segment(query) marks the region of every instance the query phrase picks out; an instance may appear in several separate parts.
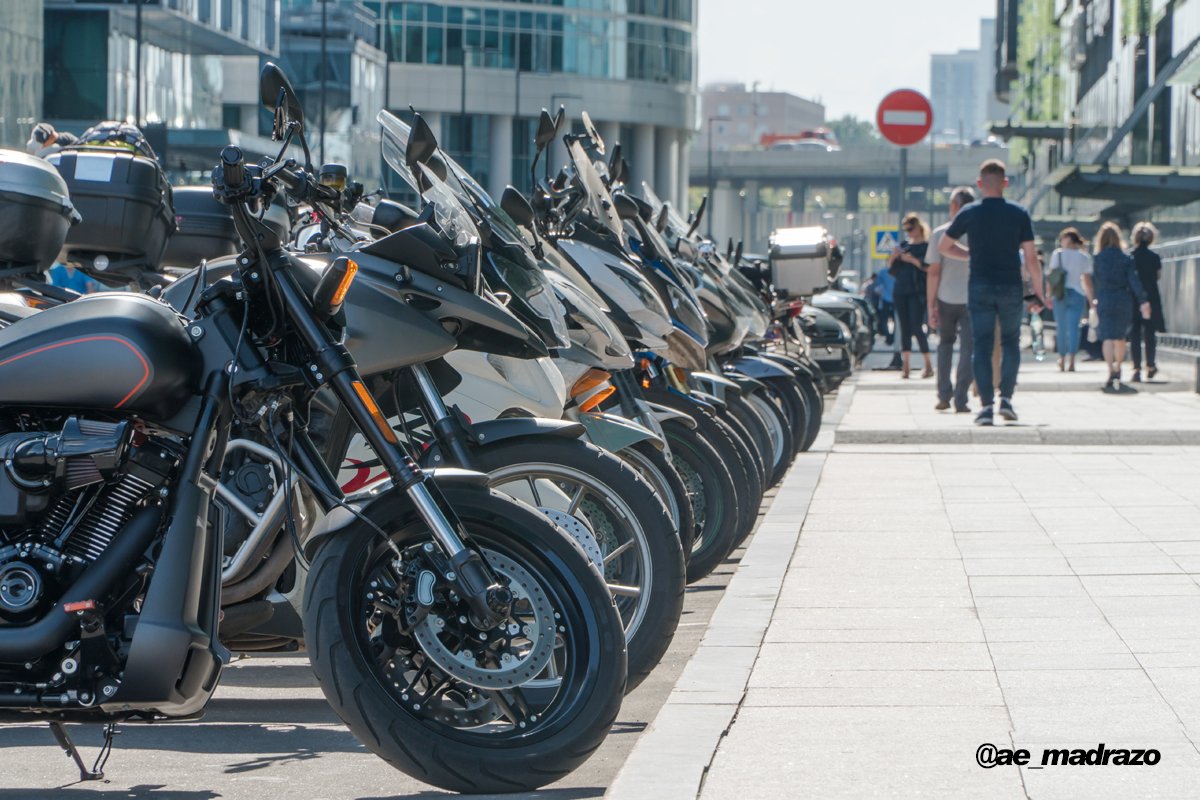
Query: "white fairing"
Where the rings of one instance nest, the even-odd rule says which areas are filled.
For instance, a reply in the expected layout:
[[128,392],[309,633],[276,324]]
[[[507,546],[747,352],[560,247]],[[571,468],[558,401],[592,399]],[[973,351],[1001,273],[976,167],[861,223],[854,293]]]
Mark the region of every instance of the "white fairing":
[[447,406],[458,405],[473,422],[494,419],[507,412],[519,411],[523,415],[561,420],[567,396],[565,380],[558,368],[550,358],[519,359],[457,349],[447,354],[444,359],[462,376],[462,383],[444,398]]
[[[470,420],[477,422],[495,419],[505,412],[520,411],[521,415],[555,419],[562,419],[567,396],[564,377],[550,358],[526,360],[461,350],[449,353],[443,358],[462,375],[462,383],[442,400],[449,407],[457,404]],[[356,491],[387,475],[381,467],[358,467],[377,459],[361,434],[355,434],[338,475],[338,482],[346,492]],[[394,425],[400,424],[397,418],[388,421]]]

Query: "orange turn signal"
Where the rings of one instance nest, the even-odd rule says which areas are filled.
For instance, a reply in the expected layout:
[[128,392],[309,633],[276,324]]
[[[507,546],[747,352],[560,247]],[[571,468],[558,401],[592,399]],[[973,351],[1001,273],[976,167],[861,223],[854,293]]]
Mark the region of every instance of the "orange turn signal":
[[356,274],[358,269],[357,263],[353,260],[347,259],[347,263],[345,273],[337,287],[332,298],[332,305],[336,307],[341,305]]
[[591,391],[611,379],[611,374],[596,368],[590,368],[581,375],[573,385],[571,389],[570,396],[573,398]]
[[383,436],[389,443],[398,444],[397,437],[367,389],[360,381],[353,381],[352,385],[359,398],[366,406],[369,412]]
[[582,412],[590,411],[615,392],[615,387],[611,386],[607,386],[599,391],[583,402],[579,404],[579,410]]

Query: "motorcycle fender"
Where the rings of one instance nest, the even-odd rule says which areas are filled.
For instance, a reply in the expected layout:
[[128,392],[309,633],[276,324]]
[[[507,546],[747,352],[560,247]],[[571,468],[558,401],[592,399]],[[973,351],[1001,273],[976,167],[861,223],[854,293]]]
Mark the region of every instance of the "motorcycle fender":
[[819,380],[817,376],[820,368],[806,356],[796,357],[772,353],[763,353],[761,357],[783,366],[812,380]]
[[[579,423],[567,420],[527,417],[514,417],[470,423],[470,435],[475,445],[488,445],[496,442],[519,437],[534,436],[557,436],[562,438],[577,439],[585,434],[585,427]],[[435,441],[422,453],[418,461],[422,468],[439,467],[444,463],[440,445]]]
[[665,443],[651,430],[635,422],[616,415],[599,412],[582,412],[577,417],[586,430],[589,441],[607,451],[615,453],[639,442],[648,441],[660,451]]
[[706,372],[693,372],[691,378],[696,380],[699,390],[715,397],[724,402],[726,398],[726,393],[731,391],[734,396],[741,394],[741,390],[739,384],[725,376]]
[[741,356],[732,360],[728,365],[743,375],[760,380],[772,378],[790,378],[795,377],[790,369],[769,356]]
[[737,384],[742,395],[747,395],[759,389],[765,388],[765,384],[760,381],[745,376],[735,372],[724,376]]
[[[394,516],[396,509],[409,510],[414,506],[406,493],[392,485],[390,479],[375,483],[369,492],[358,493],[343,506],[336,506],[315,526],[304,544],[304,554],[310,561],[322,540],[343,533],[358,525],[366,525],[359,515],[377,523],[381,521],[379,509],[386,506],[389,514]],[[483,473],[457,468],[440,468],[435,470],[426,470],[427,480],[431,479],[440,486],[449,485],[461,485],[476,486],[486,490],[490,477]]]
[[692,401],[704,404],[722,412],[726,410],[727,404],[721,399],[715,396],[699,391],[692,391],[689,396]]
[[697,424],[694,418],[687,414],[657,403],[647,402],[652,415],[660,424],[669,420],[678,420],[687,427],[691,429],[695,429]]
[[586,429],[581,424],[567,420],[526,417],[512,417],[471,423],[471,433],[477,444],[488,444],[517,437],[536,435],[552,435],[564,438],[578,438],[584,435]]

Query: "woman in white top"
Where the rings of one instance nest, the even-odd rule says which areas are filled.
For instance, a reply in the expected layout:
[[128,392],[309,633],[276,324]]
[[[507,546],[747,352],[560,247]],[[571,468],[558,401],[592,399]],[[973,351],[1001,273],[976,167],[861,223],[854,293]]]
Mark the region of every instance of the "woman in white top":
[[1076,228],[1063,229],[1059,237],[1060,248],[1052,253],[1049,265],[1050,272],[1059,267],[1065,272],[1065,297],[1055,303],[1056,343],[1059,355],[1058,364],[1061,371],[1075,371],[1075,356],[1080,346],[1080,323],[1084,309],[1090,307],[1093,295],[1092,272],[1092,261],[1086,251],[1087,243]]

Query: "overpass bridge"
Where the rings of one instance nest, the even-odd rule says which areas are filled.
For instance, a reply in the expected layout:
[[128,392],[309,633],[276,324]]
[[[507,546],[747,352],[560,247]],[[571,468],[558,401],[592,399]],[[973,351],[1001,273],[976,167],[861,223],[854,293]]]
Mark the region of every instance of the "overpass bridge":
[[[799,214],[805,211],[828,210],[857,215],[865,205],[879,205],[870,209],[885,217],[881,196],[886,196],[886,210],[894,215],[899,205],[899,147],[884,145],[850,146],[835,152],[804,150],[713,151],[712,156],[712,196],[710,200],[714,238],[718,241],[730,236],[756,241],[760,215],[777,217],[781,209],[760,207],[759,189],[784,189],[792,192],[791,210]],[[926,212],[945,211],[945,206],[930,207],[926,199],[929,186],[936,191],[962,184],[974,185],[980,163],[992,157],[1008,162],[1009,150],[991,147],[936,149],[920,145],[909,149],[908,167],[909,209]],[[708,151],[693,151],[690,160],[690,186],[708,188]],[[846,200],[835,209],[827,203],[818,210],[813,201],[818,193],[841,188]]]

